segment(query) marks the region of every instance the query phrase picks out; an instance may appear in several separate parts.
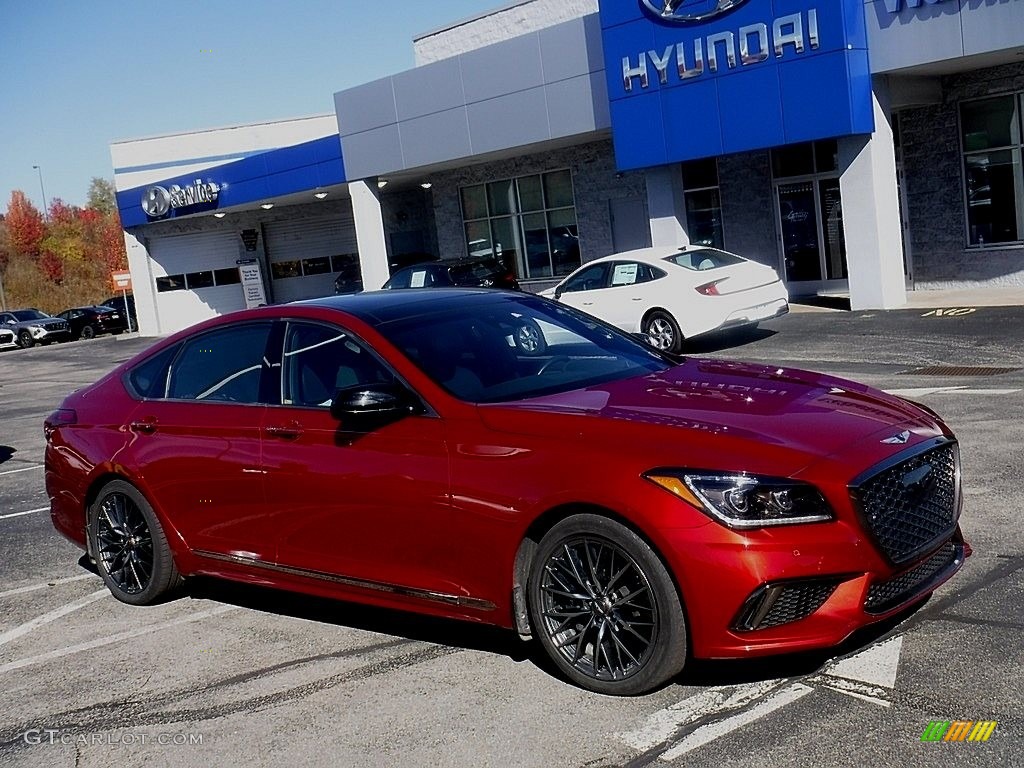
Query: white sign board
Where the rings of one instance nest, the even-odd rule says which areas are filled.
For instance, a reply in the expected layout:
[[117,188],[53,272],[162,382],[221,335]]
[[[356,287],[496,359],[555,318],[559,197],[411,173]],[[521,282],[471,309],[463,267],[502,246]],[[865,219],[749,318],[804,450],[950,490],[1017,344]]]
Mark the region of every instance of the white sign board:
[[267,301],[259,262],[251,262],[239,266],[241,282],[246,308],[253,308],[265,305]]
[[613,286],[634,284],[637,279],[638,264],[634,263],[628,263],[626,264],[618,264],[614,267],[611,285]]

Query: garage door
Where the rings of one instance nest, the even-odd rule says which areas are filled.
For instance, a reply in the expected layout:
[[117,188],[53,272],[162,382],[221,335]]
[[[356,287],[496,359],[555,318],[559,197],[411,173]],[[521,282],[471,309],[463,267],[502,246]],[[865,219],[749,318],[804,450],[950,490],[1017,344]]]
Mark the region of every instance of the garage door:
[[265,240],[272,280],[273,302],[279,303],[334,294],[334,278],[357,252],[355,228],[351,210],[327,217],[273,222],[264,225]]
[[245,308],[236,262],[240,256],[239,240],[236,232],[232,230],[151,238],[148,243],[154,277],[159,326],[160,333],[170,333],[212,317]]

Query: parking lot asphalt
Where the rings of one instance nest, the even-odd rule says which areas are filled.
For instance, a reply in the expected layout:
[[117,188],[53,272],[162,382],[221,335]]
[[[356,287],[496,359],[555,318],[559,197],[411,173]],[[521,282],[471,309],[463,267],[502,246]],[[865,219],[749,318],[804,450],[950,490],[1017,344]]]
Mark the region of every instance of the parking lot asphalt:
[[[1024,765],[1024,677],[1024,547],[1017,485],[1024,469],[1024,307],[983,308],[950,314],[927,309],[890,312],[794,313],[751,331],[693,342],[690,354],[808,368],[849,377],[916,399],[942,414],[961,439],[966,504],[961,524],[975,551],[962,571],[917,611],[854,639],[833,655],[789,656],[760,661],[691,663],[677,681],[648,696],[622,700],[586,693],[554,677],[534,647],[500,631],[258,589],[204,582],[191,585],[184,597],[158,606],[135,609],[113,600],[97,577],[78,565],[80,552],[52,531],[42,477],[42,419],[69,391],[92,381],[151,342],[144,339],[108,339],[0,353],[0,691],[0,764],[7,766],[135,765],[158,766],[649,766],[839,766]],[[988,742],[922,742],[922,734],[931,721],[997,721]]]

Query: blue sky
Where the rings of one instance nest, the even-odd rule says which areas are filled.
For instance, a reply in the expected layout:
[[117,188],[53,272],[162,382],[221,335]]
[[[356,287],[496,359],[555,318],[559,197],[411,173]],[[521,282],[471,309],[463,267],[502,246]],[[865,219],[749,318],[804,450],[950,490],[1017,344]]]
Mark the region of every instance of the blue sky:
[[41,202],[40,182],[33,165],[41,165],[46,196],[82,206],[91,176],[113,177],[108,145],[113,140],[265,120],[333,112],[333,92],[413,67],[412,36],[504,4],[503,0],[221,0],[73,0],[0,1],[0,213],[6,210],[12,189],[21,189],[39,206]]

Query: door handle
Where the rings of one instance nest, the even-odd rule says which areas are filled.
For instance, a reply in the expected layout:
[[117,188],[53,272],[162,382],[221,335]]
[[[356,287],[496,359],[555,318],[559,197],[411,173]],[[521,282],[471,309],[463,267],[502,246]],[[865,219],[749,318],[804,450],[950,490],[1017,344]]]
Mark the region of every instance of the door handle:
[[130,422],[129,429],[134,432],[145,434],[153,434],[157,429],[157,421],[155,417],[146,417],[142,419]]
[[632,297],[632,299],[631,300],[636,302],[643,301],[643,298],[641,297]]
[[582,305],[585,306],[591,306],[595,303],[591,301],[592,302],[582,302]]
[[292,422],[285,425],[275,425],[266,427],[264,431],[268,436],[282,439],[291,440],[295,439],[302,435],[303,431],[298,422]]

